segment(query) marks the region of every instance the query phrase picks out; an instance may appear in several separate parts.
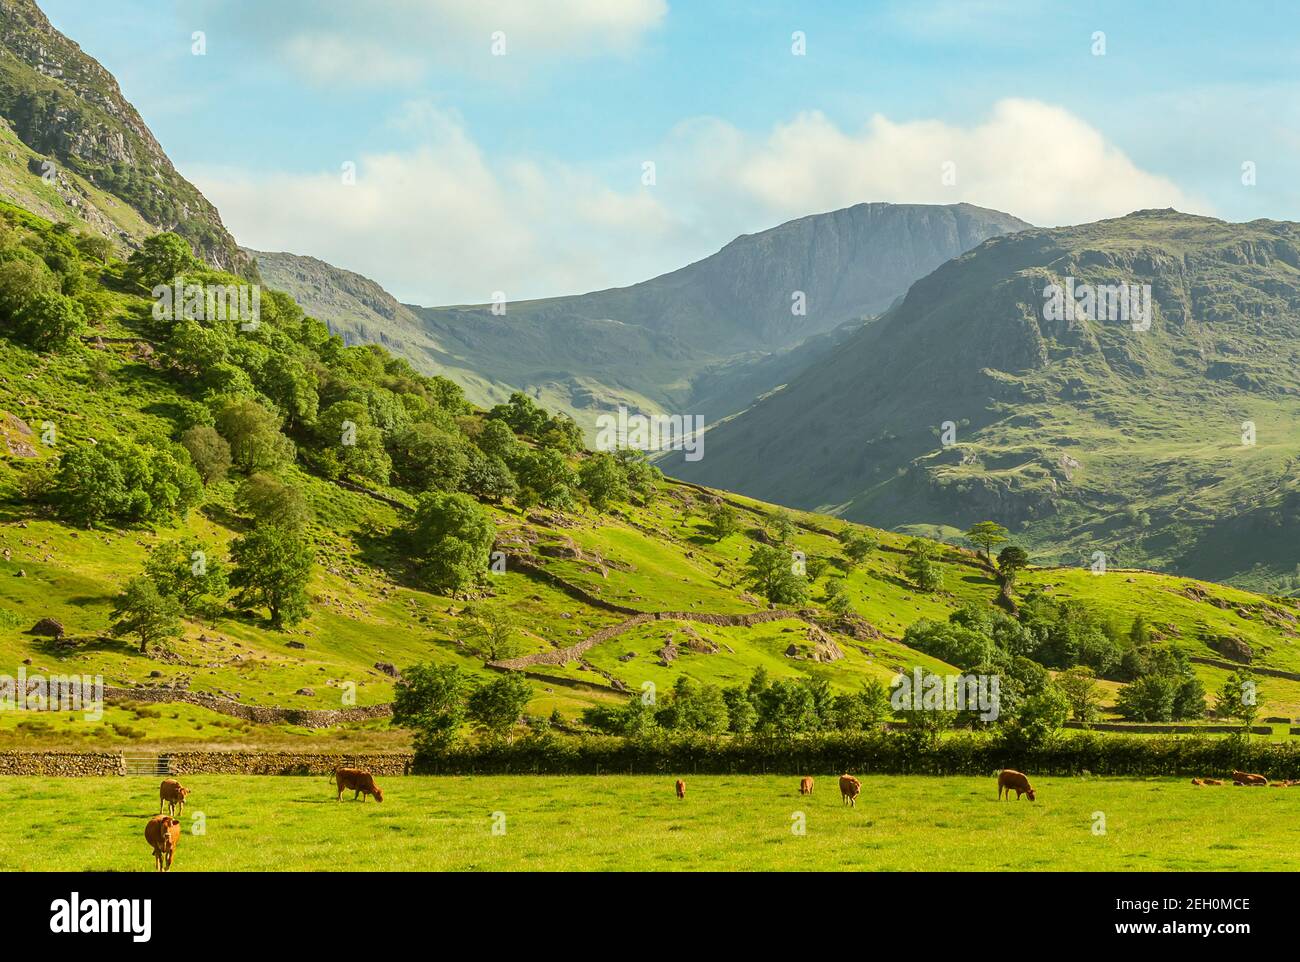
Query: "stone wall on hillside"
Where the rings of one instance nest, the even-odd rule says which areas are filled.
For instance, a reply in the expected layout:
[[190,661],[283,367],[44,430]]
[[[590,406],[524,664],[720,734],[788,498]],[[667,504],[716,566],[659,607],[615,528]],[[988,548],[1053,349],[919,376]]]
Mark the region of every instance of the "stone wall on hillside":
[[181,751],[167,754],[171,773],[176,776],[192,774],[301,775],[328,777],[338,766],[366,769],[377,776],[410,774],[414,756],[409,753],[381,753],[359,754],[288,752],[231,752]]
[[[160,752],[158,758],[167,760],[170,774],[175,777],[200,774],[265,775],[302,775],[326,777],[338,766],[367,769],[377,776],[411,774],[414,755],[407,753],[365,753],[359,754],[292,752],[239,752],[181,751],[172,753]],[[0,753],[0,776],[41,777],[71,777],[126,776],[126,766],[123,756],[117,753],[10,751]]]
[[126,774],[122,755],[114,753],[93,753],[21,751],[0,752],[0,776],[40,776],[63,777],[119,776]]

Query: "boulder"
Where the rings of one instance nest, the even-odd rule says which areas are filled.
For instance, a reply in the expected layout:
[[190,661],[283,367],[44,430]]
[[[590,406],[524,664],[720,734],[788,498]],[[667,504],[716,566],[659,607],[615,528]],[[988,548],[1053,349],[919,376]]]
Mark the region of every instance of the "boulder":
[[64,626],[58,621],[52,618],[47,617],[40,620],[30,629],[29,633],[35,635],[50,637],[58,639],[63,637],[65,633]]

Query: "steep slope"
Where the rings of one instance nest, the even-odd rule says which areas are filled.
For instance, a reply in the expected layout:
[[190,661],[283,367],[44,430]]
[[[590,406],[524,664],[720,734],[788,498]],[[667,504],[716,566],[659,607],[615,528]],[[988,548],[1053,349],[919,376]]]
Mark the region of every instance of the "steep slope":
[[[995,238],[917,282],[899,306],[750,411],[708,433],[704,460],[691,464],[669,458],[664,468],[685,478],[885,525],[965,525],[992,516],[1062,563],[1084,563],[1099,549],[1115,563],[1142,565],[1289,592],[1297,587],[1300,486],[1300,225],[1267,221],[1235,224],[1168,211],[1142,211],[1113,221]],[[1086,285],[1150,285],[1154,317],[1145,332],[1121,317],[1095,320],[1078,311],[1051,320],[1044,289],[1071,279],[1080,293]],[[954,422],[955,444],[943,444],[943,422]],[[1254,444],[1242,444],[1247,420],[1256,428]]]
[[[131,244],[158,230],[172,230],[188,239],[197,253],[213,266],[248,275],[252,264],[238,249],[212,204],[178,173],[134,107],[125,100],[113,75],[52,26],[33,0],[0,0],[0,114],[24,145],[40,157],[23,156],[11,150],[0,164],[6,170],[0,184],[13,201],[38,212],[62,212],[48,205],[49,186],[57,186],[71,217],[122,244]],[[148,228],[105,203],[106,193],[137,213]],[[78,190],[80,181],[89,182],[97,191]],[[59,168],[66,168],[77,176],[71,181]]]

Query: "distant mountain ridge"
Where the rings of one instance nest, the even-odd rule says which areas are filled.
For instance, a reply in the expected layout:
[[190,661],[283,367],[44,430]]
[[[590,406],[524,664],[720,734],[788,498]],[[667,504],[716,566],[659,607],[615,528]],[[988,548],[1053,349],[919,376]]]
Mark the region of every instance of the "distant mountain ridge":
[[[736,412],[779,383],[760,380],[739,397],[718,380],[755,381],[751,364],[769,368],[771,358],[844,324],[874,316],[903,294],[915,279],[987,238],[1030,227],[1016,217],[966,204],[944,206],[865,204],[800,218],[759,233],[740,236],[713,255],[678,270],[635,285],[574,296],[509,303],[505,315],[494,314],[489,305],[413,308],[433,336],[476,371],[491,371],[494,379],[523,389],[582,418],[624,402],[642,408],[703,414],[710,421]],[[806,312],[794,311],[799,297]]]
[[[114,76],[53,27],[33,0],[0,0],[0,115],[23,145],[38,156],[23,158],[17,150],[0,157],[0,187],[17,203],[54,216],[67,216],[113,238],[121,246],[130,246],[158,230],[172,230],[189,240],[197,253],[213,266],[249,275],[254,269],[223,224],[215,207],[188,181],[179,174],[135,108],[124,98]],[[116,209],[109,197],[121,202],[131,213]],[[58,168],[66,168],[75,176],[70,178]]]
[[[1300,341],[1300,225],[1267,221],[1237,224],[1170,211],[1140,211],[1120,219],[993,238],[915,283],[901,303],[748,411],[708,432],[702,462],[667,459],[665,470],[688,479],[799,507],[815,507],[893,527],[957,528],[991,517],[1008,524],[1019,537],[1062,563],[1082,563],[1100,550],[1115,564],[1140,565],[1279,591],[1300,590]],[[1044,291],[1071,279],[1081,285],[1149,284],[1155,308],[1150,330],[1138,333],[1127,320],[1049,317]],[[1258,438],[1248,446],[1241,441],[1248,421]],[[944,423],[949,422],[956,443],[943,445]]]

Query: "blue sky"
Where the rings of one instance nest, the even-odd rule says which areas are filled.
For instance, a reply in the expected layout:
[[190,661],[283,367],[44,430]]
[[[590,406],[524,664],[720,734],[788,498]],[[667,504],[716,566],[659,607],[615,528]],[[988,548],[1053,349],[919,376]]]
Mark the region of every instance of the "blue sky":
[[[405,300],[428,304],[552,295],[634,282],[707,255],[732,238],[797,216],[865,201],[981,203],[1047,226],[1115,216],[1140,207],[1173,206],[1230,219],[1300,219],[1299,4],[971,2],[719,2],[672,0],[151,0],[37,0],[56,25],[112,71],[176,164],[212,198],[241,244],[313,255],[373,277]],[[493,32],[505,33],[505,56],[492,56]],[[1242,163],[1255,163],[1257,183],[1242,184]],[[806,35],[806,54],[791,53],[795,30]],[[193,32],[205,34],[206,54],[192,54]],[[357,165],[355,184],[342,182],[346,162]],[[654,163],[654,184],[642,183],[645,162]]]

